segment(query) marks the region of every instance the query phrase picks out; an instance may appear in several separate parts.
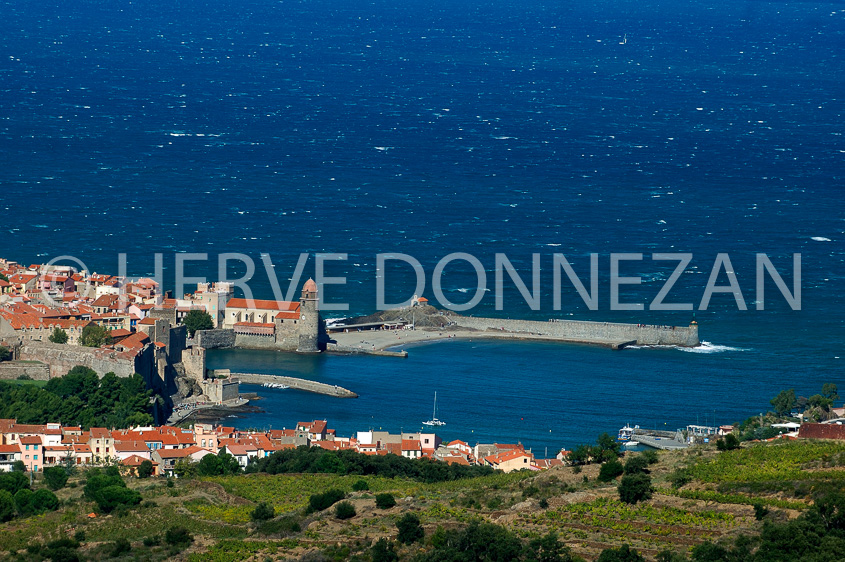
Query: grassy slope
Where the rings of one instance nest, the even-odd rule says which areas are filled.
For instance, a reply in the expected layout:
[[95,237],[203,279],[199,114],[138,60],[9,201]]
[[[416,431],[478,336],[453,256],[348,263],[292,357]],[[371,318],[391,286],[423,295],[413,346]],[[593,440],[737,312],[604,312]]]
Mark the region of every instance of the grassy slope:
[[[429,484],[364,476],[370,490],[349,495],[358,515],[346,522],[335,519],[331,511],[306,516],[302,515],[310,494],[336,487],[350,492],[358,477],[327,475],[252,475],[179,482],[169,489],[162,480],[129,480],[129,485],[142,493],[145,503],[126,514],[88,518],[95,506],[81,499],[81,485],[58,492],[66,504],[57,512],[0,524],[0,550],[23,550],[28,545],[85,531],[86,540],[79,553],[98,559],[113,540],[126,537],[134,548],[124,559],[262,560],[268,557],[297,557],[310,550],[341,544],[338,556],[364,549],[376,537],[396,537],[395,521],[407,511],[418,513],[429,535],[437,526],[454,527],[478,516],[509,527],[528,539],[554,529],[580,556],[593,560],[603,548],[629,543],[650,559],[665,548],[682,552],[703,541],[758,532],[762,524],[754,518],[753,502],[768,503],[773,519],[794,518],[810,501],[803,495],[815,486],[840,485],[845,475],[845,444],[790,442],[775,444],[750,445],[738,451],[719,453],[711,449],[660,453],[660,462],[650,468],[658,491],[651,501],[631,507],[617,501],[615,484],[597,484],[598,466],[586,466],[581,474],[568,467],[538,474],[500,474],[457,482]],[[259,500],[273,504],[278,514],[291,514],[300,521],[301,533],[264,535],[255,531],[249,522],[249,514]],[[179,553],[166,545],[143,546],[142,539],[163,535],[167,527],[184,525],[196,538],[194,544]],[[672,489],[666,478],[678,468],[687,468],[694,480],[679,490]],[[393,492],[399,503],[388,511],[375,508],[374,493]],[[405,555],[421,547],[399,549]]]

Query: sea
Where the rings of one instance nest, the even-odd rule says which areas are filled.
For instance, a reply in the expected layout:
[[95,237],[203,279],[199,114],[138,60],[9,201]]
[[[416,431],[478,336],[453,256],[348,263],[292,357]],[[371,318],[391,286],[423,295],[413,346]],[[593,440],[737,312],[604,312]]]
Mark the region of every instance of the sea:
[[[360,398],[341,400],[294,391],[244,387],[262,394],[261,413],[225,420],[240,428],[280,428],[320,417],[344,436],[371,429],[415,431],[432,416],[435,391],[443,438],[479,442],[521,442],[538,454],[587,442],[627,424],[665,429],[736,422],[764,411],[782,388],[809,397],[830,381],[842,388],[845,297],[845,3],[833,2],[615,0],[558,2],[544,0],[467,2],[292,0],[20,3],[0,0],[0,256],[26,263],[74,263],[94,272],[118,274],[123,253],[129,276],[156,276],[156,254],[161,254],[163,285],[178,293],[200,280],[250,276],[250,266],[225,254],[242,254],[256,266],[247,286],[256,298],[274,298],[272,278],[285,291],[324,270],[324,295],[328,319],[372,312],[382,282],[388,302],[401,302],[418,292],[439,306],[481,298],[466,314],[540,320],[567,319],[682,325],[698,321],[703,345],[697,348],[636,348],[618,352],[598,347],[528,342],[453,341],[410,347],[407,359],[222,350],[209,353],[209,367],[306,377],[353,389]],[[597,254],[598,309],[590,309],[564,274],[560,288],[554,285],[554,254],[563,254],[589,289],[590,255]],[[534,255],[539,259],[539,306],[530,306],[506,272],[500,308],[495,291],[496,254],[504,254],[530,289]],[[653,254],[693,254],[665,301],[690,304],[684,311],[659,311],[650,306],[678,264]],[[620,302],[644,304],[641,311],[611,306],[611,254],[632,254],[620,262]],[[378,254],[405,254],[420,262],[426,286],[419,288],[409,264],[395,260],[378,272]],[[766,274],[758,291],[757,254],[767,254],[793,303]],[[716,263],[714,286],[728,287],[733,274],[743,298],[723,290],[702,301]],[[796,306],[794,255],[800,254],[800,306]],[[474,256],[478,270],[464,259],[441,263],[453,252]],[[181,261],[191,282],[177,285],[176,268]],[[301,253],[308,257],[301,279],[293,274]]]

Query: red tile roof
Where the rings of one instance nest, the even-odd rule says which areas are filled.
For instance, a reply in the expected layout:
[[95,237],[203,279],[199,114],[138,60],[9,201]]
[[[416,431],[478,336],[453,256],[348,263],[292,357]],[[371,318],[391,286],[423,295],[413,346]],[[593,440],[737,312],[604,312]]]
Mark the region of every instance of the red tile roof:
[[805,423],[800,426],[798,434],[798,438],[815,439],[836,439],[841,440],[845,439],[845,425],[833,424]]
[[231,308],[285,311],[298,311],[300,306],[300,302],[284,301],[259,300],[255,299],[251,300],[240,298],[233,298],[228,301],[226,307]]

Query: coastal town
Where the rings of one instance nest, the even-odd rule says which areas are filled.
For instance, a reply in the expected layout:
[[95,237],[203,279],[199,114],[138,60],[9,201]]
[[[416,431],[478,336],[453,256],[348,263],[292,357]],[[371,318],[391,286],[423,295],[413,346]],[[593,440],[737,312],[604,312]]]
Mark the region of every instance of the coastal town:
[[12,419],[0,419],[0,472],[11,472],[18,461],[29,471],[37,473],[51,466],[71,466],[80,468],[115,465],[127,473],[135,473],[144,460],[152,463],[153,474],[170,477],[176,476],[179,463],[199,462],[205,455],[226,453],[234,457],[242,468],[246,468],[251,460],[264,458],[277,451],[305,446],[319,448],[327,451],[350,450],[367,455],[395,455],[411,459],[425,458],[450,464],[487,466],[506,472],[526,469],[536,471],[564,465],[567,451],[562,450],[554,459],[538,459],[520,444],[469,444],[461,439],[445,443],[436,433],[410,433],[392,434],[386,431],[362,431],[351,437],[340,437],[323,419],[297,423],[294,428],[265,431],[247,431],[225,426],[198,423],[185,428],[169,426],[143,427],[122,430],[94,427],[84,430],[78,426],[63,426],[59,423],[48,423],[43,425],[21,424]]

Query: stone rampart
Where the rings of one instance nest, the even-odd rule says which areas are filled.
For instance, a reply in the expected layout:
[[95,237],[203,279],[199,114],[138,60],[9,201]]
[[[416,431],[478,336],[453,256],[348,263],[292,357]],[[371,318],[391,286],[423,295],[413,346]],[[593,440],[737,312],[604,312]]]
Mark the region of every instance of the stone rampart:
[[291,336],[279,339],[271,335],[267,336],[263,335],[236,334],[234,347],[245,349],[266,349],[282,351],[296,351],[298,344],[298,337]]
[[196,346],[206,349],[230,348],[235,346],[235,335],[234,330],[228,329],[214,329],[212,330],[202,330],[195,333],[194,341]]
[[74,367],[79,365],[91,368],[101,377],[108,372],[113,372],[119,377],[131,377],[136,371],[135,358],[119,352],[96,348],[62,345],[43,342],[26,342],[20,347],[19,359],[25,361],[39,361],[48,364],[51,378],[63,376]]
[[22,376],[28,377],[34,380],[50,380],[50,370],[49,366],[43,363],[35,361],[9,361],[0,363],[0,379],[11,380],[15,380]]
[[697,323],[686,327],[629,324],[623,323],[564,320],[547,322],[489,318],[453,317],[459,326],[482,331],[498,331],[546,337],[568,341],[611,345],[619,343],[636,341],[637,345],[673,345],[687,347],[694,347],[700,345]]

